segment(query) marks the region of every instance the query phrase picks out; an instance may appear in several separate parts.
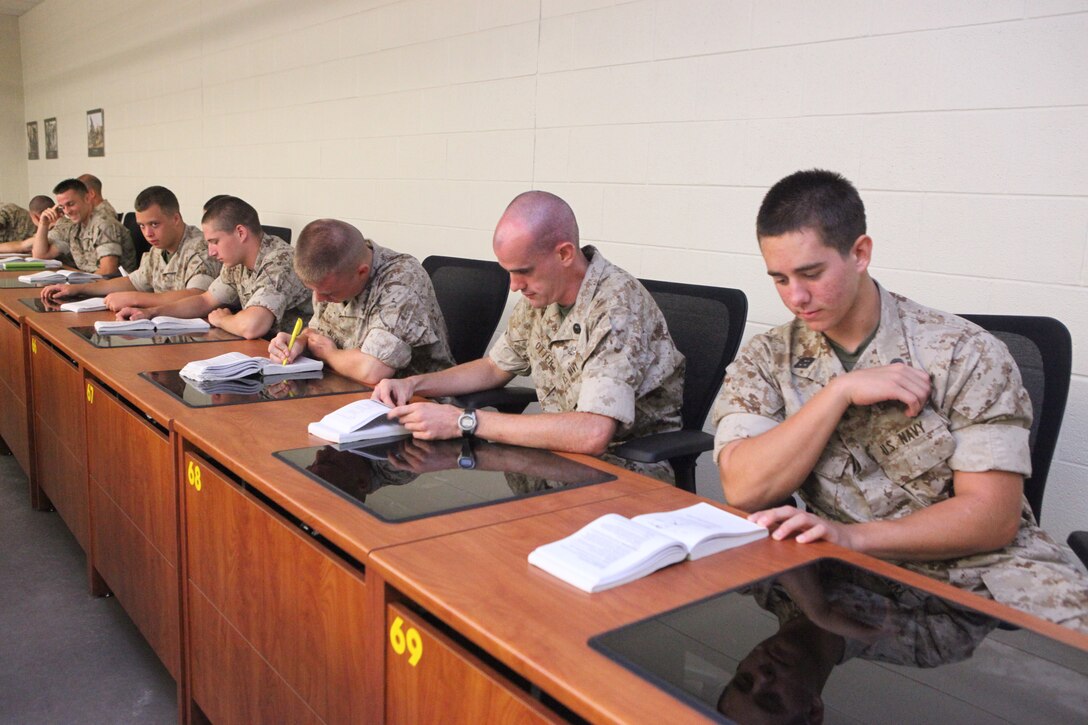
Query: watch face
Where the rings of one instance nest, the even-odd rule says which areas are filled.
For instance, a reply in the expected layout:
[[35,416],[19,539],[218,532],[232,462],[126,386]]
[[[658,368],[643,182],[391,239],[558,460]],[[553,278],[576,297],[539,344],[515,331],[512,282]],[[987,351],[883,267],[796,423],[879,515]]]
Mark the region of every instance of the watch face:
[[470,413],[462,413],[458,419],[458,425],[461,430],[466,433],[470,433],[474,432],[476,425],[476,419],[474,415]]

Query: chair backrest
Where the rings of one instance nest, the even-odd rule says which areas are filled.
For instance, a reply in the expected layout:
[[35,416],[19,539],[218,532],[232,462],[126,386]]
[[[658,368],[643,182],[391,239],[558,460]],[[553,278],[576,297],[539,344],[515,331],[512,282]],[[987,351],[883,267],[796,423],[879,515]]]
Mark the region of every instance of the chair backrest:
[[292,229],[285,227],[266,225],[261,224],[262,228],[264,232],[270,235],[276,236],[280,238],[284,241],[290,244],[292,239]]
[[705,286],[653,280],[640,280],[656,301],[664,316],[674,343],[687,360],[685,376],[682,415],[683,429],[694,430],[701,429],[723,379],[726,368],[736,355],[744,331],[748,305],[746,295],[739,289]]
[[1071,336],[1064,324],[1054,318],[1033,316],[965,314],[961,316],[988,330],[1008,347],[1019,368],[1024,385],[1031,399],[1033,416],[1029,439],[1031,452],[1032,476],[1025,480],[1025,494],[1036,518],[1040,518],[1042,501],[1051,461],[1061,427],[1070,384],[1072,349]]
[[502,316],[509,294],[509,274],[496,262],[441,256],[429,256],[421,263],[431,278],[438,303],[446,323],[451,351],[455,361],[461,363],[481,358]]
[[146,240],[137,222],[134,211],[124,212],[121,220],[123,225],[130,233],[134,246],[136,254],[136,260],[138,264],[143,254],[151,250],[151,245]]

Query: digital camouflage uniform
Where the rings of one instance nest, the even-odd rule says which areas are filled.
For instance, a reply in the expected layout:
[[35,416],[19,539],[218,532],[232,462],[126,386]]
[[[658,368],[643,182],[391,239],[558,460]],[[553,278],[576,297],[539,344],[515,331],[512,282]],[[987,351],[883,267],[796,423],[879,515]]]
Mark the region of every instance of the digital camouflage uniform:
[[22,241],[31,237],[36,233],[37,228],[31,218],[29,211],[12,203],[0,204],[0,242]]
[[367,240],[373,251],[370,279],[358,297],[339,303],[314,302],[314,314],[308,325],[318,332],[331,338],[340,349],[358,349],[397,371],[395,377],[403,377],[442,370],[454,364],[448,345],[446,326],[428,274],[414,257],[386,249]]
[[96,207],[87,221],[82,225],[70,222],[66,224],[58,223],[49,233],[49,240],[56,246],[63,261],[72,263],[78,269],[88,272],[93,272],[98,268],[99,260],[106,256],[117,256],[122,267],[127,271],[136,270],[136,258],[134,246],[129,231],[111,214],[104,203]]
[[239,306],[243,309],[255,306],[263,307],[272,312],[275,318],[274,329],[291,333],[297,318],[308,317],[312,311],[310,291],[304,286],[295,273],[292,261],[292,248],[280,238],[267,234],[263,234],[253,270],[248,269],[243,263],[223,268],[218,277],[207,290],[220,304],[228,306]]
[[207,290],[220,272],[221,264],[208,256],[206,242],[201,230],[193,225],[186,225],[184,234],[173,254],[167,255],[165,251],[153,247],[142,255],[139,268],[130,274],[129,279],[137,291],[158,293],[191,289]]
[[[838,522],[853,523],[900,518],[951,497],[954,471],[981,472],[996,470],[1030,475],[1029,433],[1031,406],[1017,367],[1004,345],[980,327],[955,316],[927,308],[880,288],[881,318],[875,338],[860,356],[854,370],[890,365],[895,358],[931,373],[932,387],[929,401],[919,416],[909,419],[898,402],[848,408],[799,494],[813,513]],[[796,412],[835,376],[846,373],[824,336],[797,319],[752,339],[729,367],[711,418],[716,426],[715,458],[729,441],[760,435]],[[1061,549],[1038,527],[1024,498],[1020,529],[1011,545],[997,551],[937,562],[904,562],[903,566],[998,601],[1069,626],[1088,629],[1088,581],[1068,563]]]
[[[488,355],[499,368],[514,375],[532,375],[542,410],[547,413],[568,412],[589,412],[611,417],[618,423],[610,448],[637,437],[680,429],[684,366],[685,362],[669,335],[663,315],[650,294],[634,277],[609,262],[590,245],[582,249],[590,262],[573,306],[565,318],[555,302],[542,310],[533,309],[526,298],[518,301],[507,327]],[[673,472],[667,462],[644,465],[606,454],[604,459],[633,470],[671,481]]]

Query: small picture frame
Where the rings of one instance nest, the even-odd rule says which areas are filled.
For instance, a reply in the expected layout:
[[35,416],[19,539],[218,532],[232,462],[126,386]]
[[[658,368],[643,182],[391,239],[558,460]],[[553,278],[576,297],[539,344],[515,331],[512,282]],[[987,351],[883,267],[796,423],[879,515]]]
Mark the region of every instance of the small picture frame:
[[27,145],[28,160],[38,160],[39,158],[38,121],[27,122]]
[[105,146],[104,113],[102,108],[87,111],[88,157],[103,157],[105,153]]
[[47,159],[58,159],[57,119],[54,117],[45,119],[44,124],[45,150]]

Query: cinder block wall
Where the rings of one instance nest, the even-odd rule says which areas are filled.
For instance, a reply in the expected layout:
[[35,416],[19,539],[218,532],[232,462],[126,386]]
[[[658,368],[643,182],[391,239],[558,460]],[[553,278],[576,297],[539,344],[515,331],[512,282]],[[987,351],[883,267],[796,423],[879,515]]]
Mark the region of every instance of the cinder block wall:
[[[191,222],[211,194],[232,192],[253,201],[267,222],[295,228],[325,214],[349,219],[380,242],[417,254],[489,255],[491,228],[510,196],[528,187],[547,188],[568,197],[580,219],[584,239],[639,276],[741,287],[751,300],[750,335],[787,317],[764,272],[752,232],[757,203],[770,183],[800,167],[824,166],[842,171],[859,185],[869,209],[877,278],[887,286],[933,306],[956,311],[1049,314],[1067,323],[1076,341],[1072,395],[1044,507],[1044,525],[1057,535],[1088,526],[1088,87],[1088,2],[1073,0],[888,1],[678,0],[562,0],[242,1],[48,0],[19,19],[27,119],[59,118],[61,159],[28,163],[29,192],[47,191],[58,179],[90,170],[104,179],[108,198],[121,210],[148,184],[164,183],[176,191]],[[85,112],[105,109],[107,156],[88,160],[85,151]],[[711,465],[700,465],[702,492],[720,495]]]

